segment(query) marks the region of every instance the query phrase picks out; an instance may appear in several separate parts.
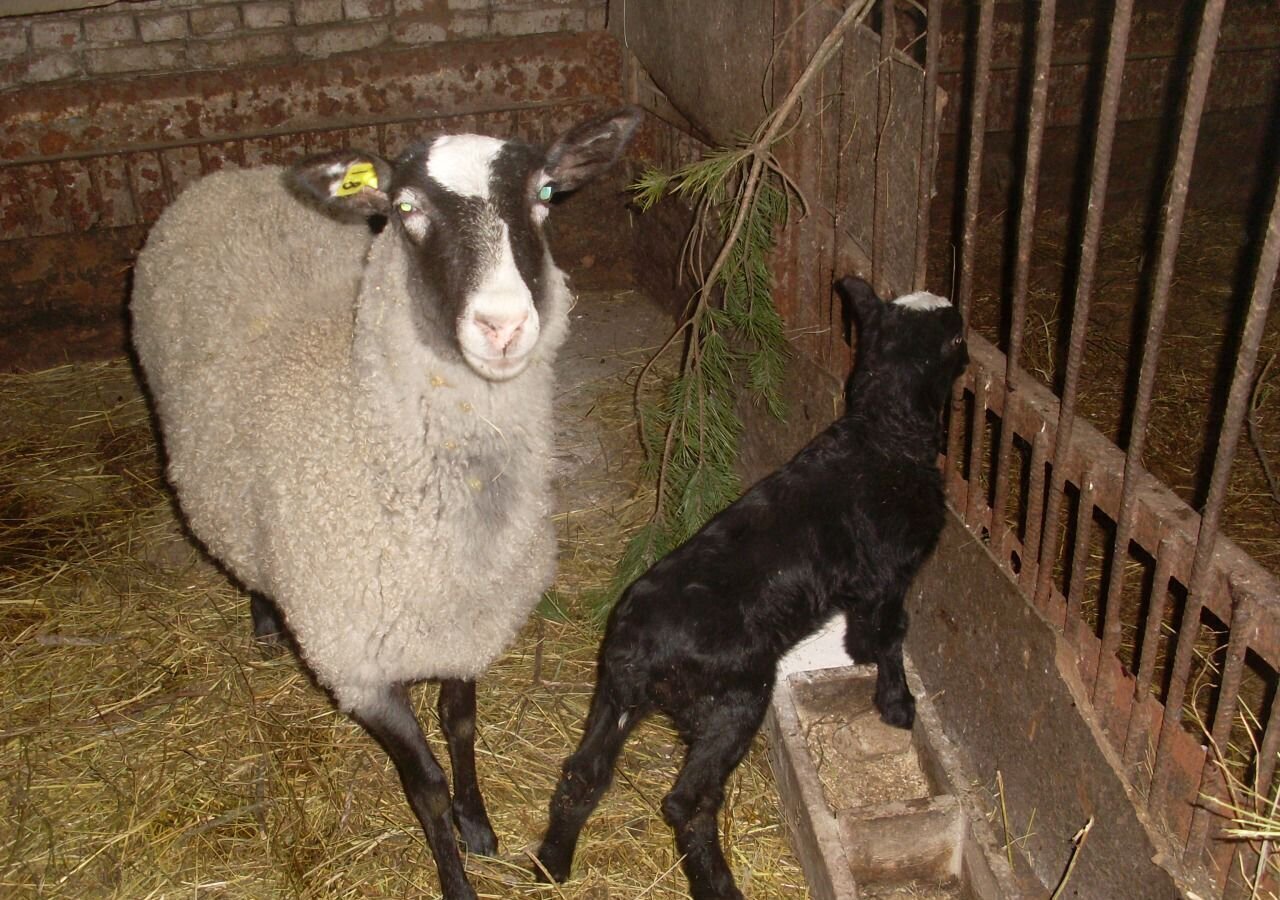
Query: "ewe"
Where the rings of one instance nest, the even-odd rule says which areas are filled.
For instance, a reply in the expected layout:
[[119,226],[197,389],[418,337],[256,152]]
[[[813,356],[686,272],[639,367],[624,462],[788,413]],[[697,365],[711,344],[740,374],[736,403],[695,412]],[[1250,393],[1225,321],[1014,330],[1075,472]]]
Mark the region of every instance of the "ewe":
[[762,480],[629,587],[612,612],[599,653],[596,686],[578,750],[567,761],[550,805],[550,823],[537,857],[546,874],[558,881],[567,879],[580,830],[611,781],[614,762],[629,732],[654,709],[669,715],[688,749],[674,788],[662,802],[663,816],[673,829],[694,900],[741,898],[718,842],[717,821],[725,781],[744,755],[766,712],[780,657],[838,611],[846,616],[846,648],[855,661],[878,663],[875,702],[885,722],[908,729],[914,721],[914,703],[905,680],[901,648],[907,625],[903,604],[908,585],[936,542],[944,520],[944,497],[937,459],[940,448],[940,420],[954,381],[968,362],[960,314],[943,298],[921,292],[883,303],[865,282],[845,277],[838,286],[859,321],[857,364],[848,387],[846,413],[775,473]]
[[[410,149],[393,162],[355,151],[331,153],[293,166],[215,173],[187,189],[158,220],[138,261],[132,305],[134,344],[151,393],[168,457],[168,473],[192,532],[251,594],[255,634],[266,639],[286,629],[317,680],[390,754],[432,851],[446,898],[474,898],[465,876],[453,827],[470,851],[492,855],[496,848],[474,767],[475,678],[505,649],[554,575],[555,539],[550,523],[552,361],[566,333],[570,294],[547,249],[541,229],[552,193],[572,190],[616,162],[635,130],[640,113],[627,109],[583,122],[544,149],[475,135],[442,136]],[[439,710],[454,775],[453,798],[410,705],[407,687],[427,679],[440,680]]]

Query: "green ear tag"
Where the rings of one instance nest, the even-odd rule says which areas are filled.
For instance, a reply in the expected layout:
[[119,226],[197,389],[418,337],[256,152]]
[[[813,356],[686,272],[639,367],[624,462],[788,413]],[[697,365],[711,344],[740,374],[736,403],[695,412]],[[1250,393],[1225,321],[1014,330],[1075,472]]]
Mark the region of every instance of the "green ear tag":
[[375,168],[372,163],[364,162],[356,162],[349,166],[343,176],[342,182],[335,192],[336,196],[348,196],[358,193],[365,188],[378,189],[378,181]]
[[539,189],[538,196],[539,200],[543,202],[549,201],[553,195],[554,192],[552,186],[548,184],[543,186]]

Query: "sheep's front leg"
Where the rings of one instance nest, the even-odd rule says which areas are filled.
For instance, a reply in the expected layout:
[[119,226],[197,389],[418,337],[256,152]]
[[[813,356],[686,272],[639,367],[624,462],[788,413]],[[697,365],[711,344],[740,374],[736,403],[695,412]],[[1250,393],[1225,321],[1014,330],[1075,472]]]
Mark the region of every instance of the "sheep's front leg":
[[438,703],[438,713],[448,747],[453,775],[453,795],[452,810],[459,835],[468,852],[489,856],[497,855],[497,839],[489,821],[478,782],[475,763],[476,686],[474,681],[450,680],[441,681]]
[[895,599],[882,604],[877,613],[878,627],[876,657],[878,668],[875,696],[875,704],[884,722],[892,726],[909,729],[913,725],[915,713],[915,702],[906,683],[903,655],[903,643],[907,629],[907,615],[903,603],[904,597],[900,591]]
[[421,824],[436,864],[443,895],[446,900],[475,900],[476,895],[466,879],[451,819],[450,799],[446,776],[431,752],[412,708],[406,688],[401,684],[387,688],[379,701],[353,711],[352,715],[386,751],[396,766],[408,801]]

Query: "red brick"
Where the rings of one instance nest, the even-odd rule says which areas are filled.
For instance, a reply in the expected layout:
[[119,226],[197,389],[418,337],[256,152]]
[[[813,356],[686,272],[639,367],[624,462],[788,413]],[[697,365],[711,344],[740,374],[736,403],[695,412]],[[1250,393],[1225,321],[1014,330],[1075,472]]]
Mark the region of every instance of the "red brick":
[[102,157],[94,157],[86,160],[86,166],[93,181],[98,205],[98,223],[101,227],[110,228],[136,224],[139,218],[134,205],[126,171],[124,157],[117,155]]
[[226,38],[193,42],[188,46],[188,60],[194,68],[228,68],[239,65],[275,59],[284,59],[292,56],[292,44],[287,33],[282,31],[244,34]]
[[355,24],[332,26],[295,35],[293,39],[294,48],[302,55],[310,57],[323,57],[373,48],[386,40],[389,30],[386,22],[368,22]]
[[152,152],[130,153],[127,158],[127,170],[135,204],[142,222],[149,224],[154,221],[171,200],[166,184],[163,170],[158,156]]
[[75,231],[84,231],[94,226],[99,216],[99,205],[93,191],[92,179],[84,162],[76,160],[58,162],[54,167],[59,197],[59,209],[62,219]]
[[111,45],[136,40],[138,35],[134,16],[128,14],[122,15],[113,15],[88,17],[84,21],[84,33],[86,40],[94,43]]
[[238,30],[241,24],[239,9],[235,6],[227,5],[198,8],[190,10],[189,17],[192,34],[196,36],[205,36],[226,33]]
[[173,11],[138,17],[139,35],[143,42],[150,43],[172,40],[178,40],[188,36],[188,23],[186,13],[182,11]]
[[36,19],[31,24],[30,37],[32,49],[41,50],[69,50],[81,44],[81,24],[79,20],[71,19]]
[[203,175],[205,171],[204,161],[199,148],[195,146],[185,146],[163,150],[160,154],[160,160],[166,183],[173,196],[178,196],[184,189]]

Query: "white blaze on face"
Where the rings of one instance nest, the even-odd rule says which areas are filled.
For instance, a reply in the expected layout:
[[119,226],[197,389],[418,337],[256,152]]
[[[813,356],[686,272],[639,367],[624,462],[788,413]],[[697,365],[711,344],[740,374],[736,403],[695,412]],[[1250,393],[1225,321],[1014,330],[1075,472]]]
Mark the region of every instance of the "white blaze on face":
[[428,176],[451,193],[485,202],[476,214],[483,217],[482,227],[468,230],[479,237],[486,246],[474,248],[479,269],[473,282],[475,288],[462,304],[457,323],[458,340],[465,360],[478,373],[493,380],[507,380],[525,369],[541,328],[531,292],[517,266],[511,244],[509,227],[490,204],[491,167],[505,144],[498,139],[470,135],[438,137],[431,145],[426,166]]
[[910,310],[921,311],[930,311],[948,307],[952,305],[947,298],[923,291],[919,291],[899,297],[893,301],[894,305]]
[[488,200],[492,162],[502,150],[505,142],[494,138],[475,135],[445,135],[434,140],[429,149],[426,167],[428,176],[446,189],[461,196]]

